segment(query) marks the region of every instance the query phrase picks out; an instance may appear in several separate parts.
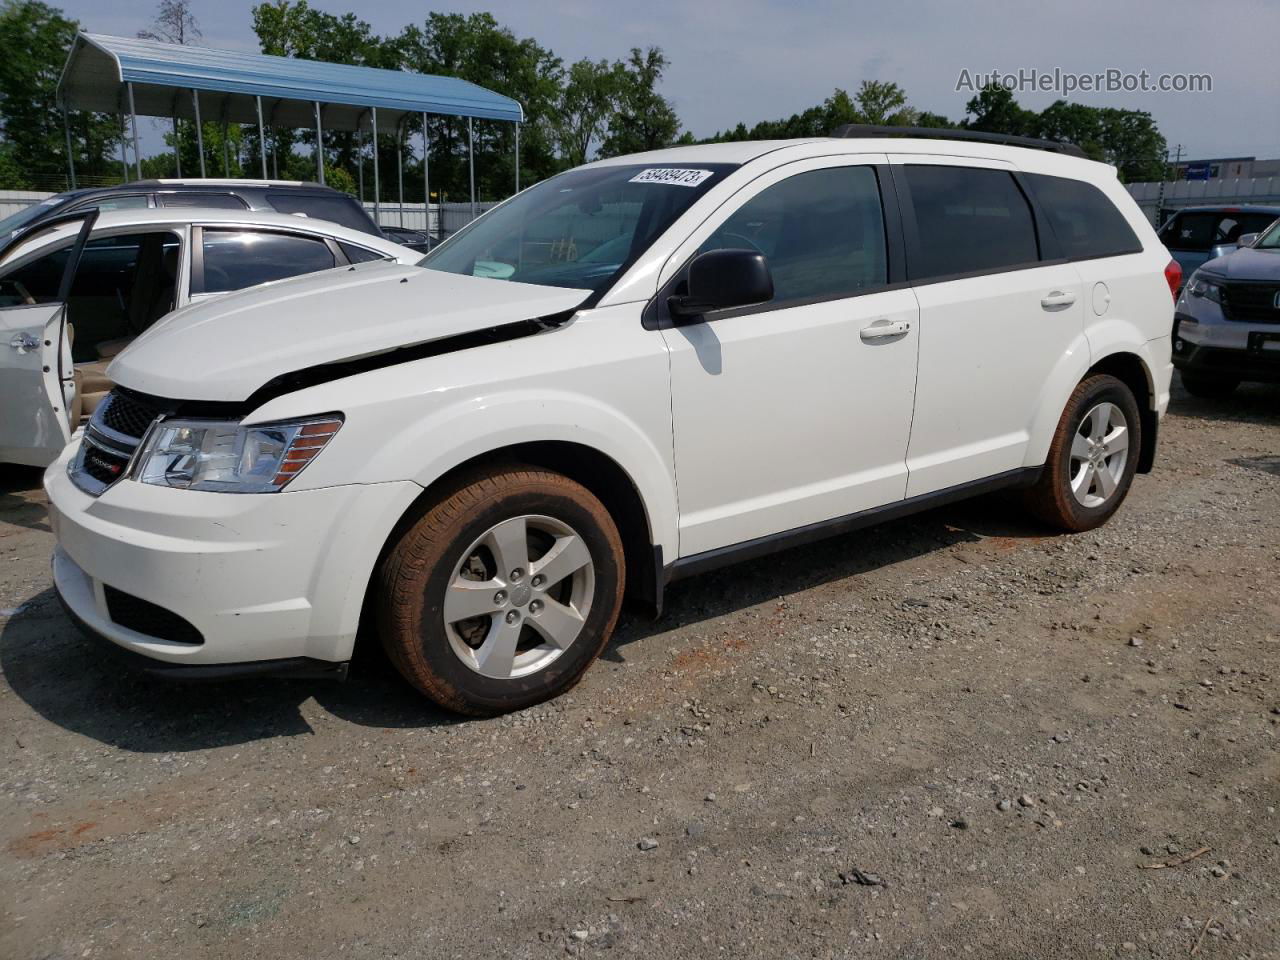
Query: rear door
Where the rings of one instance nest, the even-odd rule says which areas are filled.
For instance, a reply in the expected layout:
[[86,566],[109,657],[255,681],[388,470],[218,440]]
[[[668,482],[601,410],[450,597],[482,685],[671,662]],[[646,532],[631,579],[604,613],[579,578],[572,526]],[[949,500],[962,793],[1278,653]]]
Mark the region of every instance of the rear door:
[[[53,222],[65,222],[70,218],[83,220],[76,242],[72,247],[53,297],[39,296],[19,281],[0,277],[0,405],[0,462],[45,466],[54,460],[70,438],[71,428],[68,411],[75,394],[70,340],[66,328],[66,305],[81,253],[97,218],[96,208]],[[16,249],[14,258],[21,258],[21,249]]]
[[1039,237],[1031,206],[1010,165],[995,160],[899,155],[890,157],[903,211],[909,277],[919,302],[919,368],[907,461],[909,498],[1000,475],[1024,466],[1032,422],[1042,405],[1041,395],[1057,362],[1083,334],[1083,292],[1078,270],[1059,256],[1051,236]]

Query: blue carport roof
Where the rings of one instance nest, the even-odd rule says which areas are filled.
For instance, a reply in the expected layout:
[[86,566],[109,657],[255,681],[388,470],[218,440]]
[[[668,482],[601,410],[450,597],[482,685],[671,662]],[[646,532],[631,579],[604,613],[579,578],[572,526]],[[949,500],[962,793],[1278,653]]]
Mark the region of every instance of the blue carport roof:
[[202,119],[257,123],[256,98],[261,96],[266,122],[279,126],[298,127],[314,125],[314,102],[321,103],[325,129],[370,129],[369,107],[377,107],[380,128],[387,131],[405,115],[426,113],[520,122],[524,119],[521,105],[515,100],[459,78],[323,62],[95,34],[80,33],[73,44],[59,84],[59,102],[68,108],[112,113],[129,111],[126,84],[133,83],[136,112],[142,116],[193,117],[192,90],[199,90]]

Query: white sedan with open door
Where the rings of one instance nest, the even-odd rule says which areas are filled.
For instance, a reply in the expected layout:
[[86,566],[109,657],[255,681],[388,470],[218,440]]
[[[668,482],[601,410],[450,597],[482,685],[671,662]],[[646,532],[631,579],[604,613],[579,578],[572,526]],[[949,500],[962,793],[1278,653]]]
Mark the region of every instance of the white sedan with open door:
[[82,420],[88,417],[113,385],[106,372],[112,359],[161,317],[188,304],[236,290],[323,270],[382,259],[414,264],[422,255],[404,246],[333,223],[290,215],[208,209],[147,209],[101,212],[91,208],[45,223],[7,244],[0,252],[0,462],[41,466],[52,462]]

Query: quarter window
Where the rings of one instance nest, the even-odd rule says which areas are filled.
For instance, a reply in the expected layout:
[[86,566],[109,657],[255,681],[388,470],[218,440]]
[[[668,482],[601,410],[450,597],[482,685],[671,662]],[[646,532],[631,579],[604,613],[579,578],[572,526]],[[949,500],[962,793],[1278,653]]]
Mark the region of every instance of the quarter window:
[[1004,171],[953,166],[908,165],[902,168],[910,193],[918,239],[916,260],[908,265],[913,280],[917,281],[964,274],[994,271],[1039,260],[1037,239],[1030,207],[1010,173]]
[[327,244],[319,239],[292,234],[246,230],[220,230],[205,228],[203,232],[203,288],[193,292],[213,293],[230,291],[334,267],[335,259]]
[[247,204],[237,196],[203,191],[194,191],[181,193],[166,193],[158,194],[157,199],[162,207],[173,208],[210,208],[243,210],[248,208]]
[[699,253],[719,249],[751,249],[766,255],[776,290],[773,303],[850,296],[884,285],[888,280],[884,218],[875,170],[866,166],[842,166],[798,174],[763,190],[733,213],[700,248]]
[[1068,259],[1082,259],[1141,252],[1141,242],[1120,212],[1106,195],[1094,185],[1073,179],[1029,173],[1025,178],[1039,206],[1051,223],[1056,237]]

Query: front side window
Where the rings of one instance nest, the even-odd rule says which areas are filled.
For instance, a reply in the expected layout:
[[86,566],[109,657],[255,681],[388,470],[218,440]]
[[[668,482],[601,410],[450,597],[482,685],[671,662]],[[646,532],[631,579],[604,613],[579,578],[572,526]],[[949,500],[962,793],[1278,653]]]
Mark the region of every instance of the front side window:
[[422,267],[456,274],[602,292],[706,191],[735,167],[731,164],[691,164],[686,167],[631,164],[580,168],[539,183],[468,226],[421,260]]
[[259,284],[335,267],[335,259],[327,244],[320,239],[287,233],[246,230],[204,228],[202,248],[203,258],[203,282],[195,293],[217,293],[238,290]]
[[96,207],[101,211],[125,210],[130,209],[146,209],[149,205],[148,195],[133,194],[131,195],[107,196],[97,198],[83,205]]
[[775,306],[791,301],[850,296],[884,285],[887,281],[887,260],[884,218],[875,170],[867,166],[844,166],[801,173],[770,186],[743,204],[699,247],[699,253],[720,249],[749,249],[765,254],[773,278]]
[[[136,336],[173,308],[180,250],[178,237],[166,231],[91,238],[85,247],[78,263],[67,303],[68,319],[74,331],[73,360],[80,362],[98,359],[97,345],[104,341]],[[0,304],[54,302],[74,240],[13,270],[0,279]]]
[[956,275],[994,271],[1038,261],[1038,241],[1030,208],[1012,176],[1005,171],[964,167],[907,164],[902,168],[910,193],[918,239],[916,259],[908,265],[912,279],[918,281]]
[[1142,248],[1141,242],[1118,209],[1102,191],[1090,183],[1073,179],[1037,174],[1026,174],[1025,179],[1039,206],[1051,223],[1056,237],[1068,259],[1079,259],[1111,256],[1140,252]]

